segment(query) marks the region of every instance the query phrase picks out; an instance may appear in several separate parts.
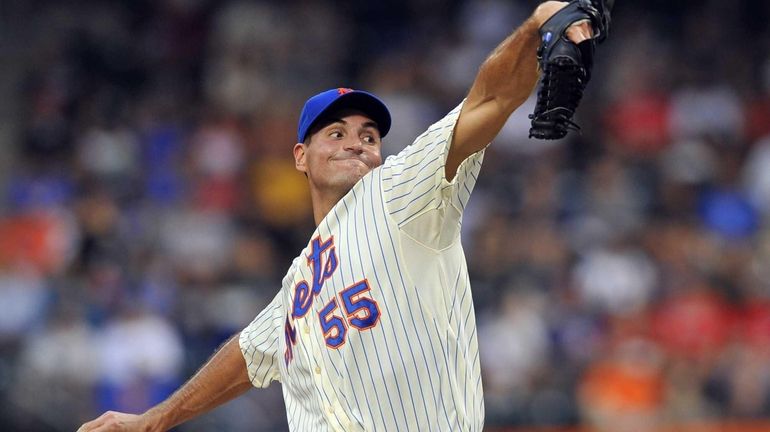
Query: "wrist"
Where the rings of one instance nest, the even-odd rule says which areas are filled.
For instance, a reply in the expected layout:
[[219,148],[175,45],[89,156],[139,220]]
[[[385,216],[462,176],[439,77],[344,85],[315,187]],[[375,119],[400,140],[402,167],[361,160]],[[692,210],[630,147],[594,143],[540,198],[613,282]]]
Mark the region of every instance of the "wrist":
[[168,413],[163,410],[159,405],[142,414],[143,419],[146,426],[145,430],[149,432],[165,432],[174,426],[173,422]]

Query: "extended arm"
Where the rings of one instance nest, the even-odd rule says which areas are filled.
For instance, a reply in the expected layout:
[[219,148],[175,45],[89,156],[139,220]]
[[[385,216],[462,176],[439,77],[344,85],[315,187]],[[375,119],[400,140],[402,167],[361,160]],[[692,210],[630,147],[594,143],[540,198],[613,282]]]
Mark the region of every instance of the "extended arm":
[[[445,167],[447,181],[453,178],[460,163],[470,155],[482,149],[495,138],[513,111],[527,99],[537,82],[538,70],[536,53],[540,42],[538,31],[541,25],[568,3],[558,1],[547,1],[539,6],[529,18],[494,50],[481,66],[464,104],[455,128],[454,136]],[[575,43],[591,37],[591,28],[588,23],[576,24],[568,30],[567,35]]]
[[190,380],[165,401],[141,415],[137,415],[114,412],[108,412],[96,419],[81,426],[78,432],[136,431],[148,432],[165,431],[212,409],[244,393],[251,387],[244,358],[239,347],[238,335],[229,340]]

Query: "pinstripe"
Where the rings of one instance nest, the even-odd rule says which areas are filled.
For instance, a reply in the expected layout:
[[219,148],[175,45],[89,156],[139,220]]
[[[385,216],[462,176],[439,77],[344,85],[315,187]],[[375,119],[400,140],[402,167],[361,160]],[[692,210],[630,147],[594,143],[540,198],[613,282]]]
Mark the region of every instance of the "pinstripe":
[[[320,367],[318,361],[313,354],[313,346],[317,347],[319,352],[325,351],[321,345],[321,340],[318,338],[309,338],[310,352],[308,356],[308,363],[310,363],[310,367],[316,366]],[[326,391],[326,385],[317,385],[312,379],[312,374],[306,375],[310,381],[308,387],[314,388],[318,394],[324,398],[329,405],[332,405],[332,400]],[[345,428],[335,410],[332,414],[341,428]],[[318,406],[316,412],[322,412],[322,407]],[[311,323],[306,322],[303,324],[309,326]],[[320,398],[312,398],[317,402]],[[320,294],[319,299],[320,301]]]
[[[387,427],[387,422],[385,421],[385,417],[382,411],[382,405],[379,400],[378,392],[375,390],[373,392],[377,401],[376,405],[379,409],[380,417],[384,426]],[[359,362],[353,361],[352,363],[354,364],[359,377],[359,381],[361,384],[360,388],[366,389],[368,387],[364,383],[363,376],[359,366]],[[370,404],[368,394],[368,392],[363,391],[368,407]],[[372,389],[376,389],[373,379],[372,380]],[[368,358],[364,350],[364,355],[368,363]],[[369,376],[371,380],[371,373]]]
[[[377,271],[377,267],[373,260],[373,255],[370,244],[371,245],[369,237],[369,231],[364,229],[364,233],[366,238],[366,244],[369,246],[368,251],[368,255],[372,263],[372,267],[376,282],[380,286],[379,276]],[[416,407],[414,399],[412,392],[412,386],[406,384],[407,389],[409,394],[411,403],[414,410],[415,421],[419,428],[419,419],[417,418]],[[360,247],[361,243],[358,239],[358,235],[359,231],[357,226],[357,222],[358,218],[356,218],[356,228],[355,232],[357,243],[359,247],[359,261],[362,268],[364,264],[361,262],[361,258]],[[374,207],[374,189],[372,186],[368,195],[372,204],[372,210]],[[397,349],[400,356],[402,360],[402,364],[404,364],[400,346],[401,345],[397,344]],[[404,416],[406,419],[406,414],[405,409],[403,405],[403,401],[399,398],[401,405],[402,411],[404,412]],[[362,205],[362,212],[364,215],[364,220],[369,220],[365,217],[366,215],[366,207]],[[397,393],[399,396],[402,391],[401,387],[397,381],[396,385],[399,390]],[[391,358],[391,368],[395,371]],[[390,360],[390,349],[388,349],[388,357]],[[379,172],[374,174],[374,176],[378,176]],[[398,307],[399,302],[394,302]],[[379,233],[379,228],[375,232]],[[405,335],[406,333],[406,328],[404,327]],[[401,316],[400,310],[398,315]],[[389,283],[388,286],[393,287]],[[376,220],[376,217],[371,219]],[[403,318],[402,320],[402,327],[403,325]],[[423,403],[425,403],[424,398],[423,399]],[[387,307],[387,304],[383,307]],[[387,264],[386,267],[386,272],[387,270]],[[364,187],[366,184],[364,182]],[[395,290],[394,293],[395,296]],[[387,338],[386,341],[387,344]],[[414,363],[414,357],[413,360]],[[427,412],[427,406],[426,409]]]
[[[443,168],[439,167],[429,176],[427,176],[416,182],[414,182],[414,178],[410,178],[398,184],[394,185],[389,189],[384,189],[383,192],[387,193],[392,191],[400,186],[402,186],[408,183],[415,183],[409,185],[411,190],[415,188],[422,183],[434,177],[437,171]],[[414,177],[416,177],[426,168],[430,167],[432,163],[436,161],[441,156],[438,156],[432,160],[425,165],[421,168],[420,172],[416,173]],[[407,192],[397,197],[393,197],[385,201],[388,203],[407,196],[411,194],[408,190]]]
[[[464,385],[463,394],[467,394],[467,389],[468,381],[466,378],[464,381]],[[476,326],[473,326],[473,331],[472,329],[470,340],[476,336]],[[466,345],[465,350],[465,358],[469,358],[468,356],[468,352],[470,347]]]
[[[267,378],[267,376],[271,370],[275,367],[275,358],[274,356],[270,356],[270,365],[266,368],[263,376],[260,382],[264,382]],[[279,338],[274,340],[275,345],[279,345],[278,340],[279,342]]]
[[[398,160],[398,162],[393,162],[388,165],[394,167],[397,166],[401,166],[405,164],[406,162],[405,157],[396,155],[398,156],[393,156],[394,160]],[[433,143],[428,144],[428,145],[421,147],[416,150],[409,153],[409,156],[414,157],[414,156],[419,154],[428,150],[428,146]]]
[[[469,314],[472,309],[469,304],[468,310],[468,314],[466,314],[466,320],[461,322],[458,318],[456,329],[458,335],[466,333],[465,323]],[[469,290],[464,290],[462,299],[459,306],[459,310],[463,311],[464,309],[463,304],[465,304],[465,298]],[[460,345],[457,343],[458,350]]]
[[[462,310],[463,310],[463,306],[466,295],[469,293],[469,290],[465,289],[467,290],[463,290],[463,294],[461,299],[460,302],[459,309]],[[461,331],[460,324],[459,320],[458,323],[457,329],[458,335]]]
[[[330,405],[332,402],[327,393],[324,385],[316,385],[312,379],[312,375],[307,374],[305,382],[306,382],[308,388],[315,389],[318,394],[323,396]],[[312,345],[317,345],[321,353],[320,341],[317,339],[310,339],[309,344],[311,349],[309,354],[307,349],[303,351],[307,354],[308,361],[312,365],[314,362],[310,359],[314,358],[312,351]],[[343,423],[339,419],[335,411],[333,414],[339,425],[344,428]],[[318,402],[319,398],[310,397],[310,399],[316,402],[315,406]],[[320,410],[323,408],[317,405],[315,409]],[[304,323],[304,325],[311,325],[308,323]],[[316,361],[315,365],[319,365]]]
[[[304,360],[308,365],[307,369],[297,375],[302,378],[302,380],[305,385],[303,390],[304,396],[303,400],[309,405],[306,409],[307,416],[305,420],[309,428],[315,423],[319,423],[322,419],[313,413],[323,412],[323,408],[321,405],[321,395],[328,397],[323,389],[326,387],[322,384],[320,385],[314,381],[311,370],[312,358],[314,358],[314,345],[320,350],[320,339],[309,338],[306,344],[302,345],[301,351],[304,356]],[[304,321],[302,325],[310,326],[309,322]],[[310,315],[306,315],[304,320],[308,320]],[[301,331],[298,322],[298,332]],[[296,347],[300,347],[299,343]]]
[[[261,386],[264,385],[264,378],[260,381],[256,380],[261,368],[262,361],[272,353],[272,345],[267,345],[268,349],[263,347],[276,337],[265,337],[263,341],[252,345],[248,350],[250,354],[247,364],[247,370],[253,371],[249,375],[250,381],[255,385]],[[252,331],[241,335],[239,342],[241,345],[245,337],[250,342],[257,340],[267,332],[275,329],[271,325],[273,313],[280,308],[280,294],[270,302],[276,305],[272,308],[268,307],[254,319],[251,326],[256,328]],[[253,367],[255,360],[259,357],[261,357],[259,366]],[[266,353],[264,355],[254,355],[258,352]],[[264,374],[265,378],[270,371],[269,368]]]
[[[441,392],[441,386],[439,390],[440,392],[439,397],[442,408],[444,413],[446,422],[449,428],[450,423],[449,414],[447,413],[446,406],[444,402],[444,392]],[[442,356],[444,360],[445,366],[447,366],[446,370],[447,374],[447,379],[451,382],[451,376],[448,375],[450,370],[446,363],[447,361],[446,350],[443,344],[443,340],[439,337],[439,343],[441,347],[442,352]],[[435,318],[433,321],[436,330],[436,334],[440,333]],[[436,370],[441,371],[441,367],[437,364]],[[435,400],[435,404],[438,405],[440,401]],[[438,362],[438,358],[435,358],[436,362]],[[451,384],[450,386],[450,394],[451,392]],[[440,372],[438,376],[441,376]],[[439,382],[439,387],[441,384]]]
[[[250,336],[250,339],[255,340],[259,340],[260,338],[259,337],[265,333],[265,332],[273,330],[272,326],[268,326],[269,322],[264,324],[266,325],[265,326],[263,330],[258,333],[252,336]],[[265,338],[265,342],[269,341]],[[272,317],[270,317],[271,319],[272,321]],[[257,347],[259,346],[258,344]]]
[[[427,153],[417,162],[407,167],[404,167],[399,170],[402,173],[406,172],[418,166],[423,166],[415,173],[407,176],[407,179],[400,183],[392,186],[392,188],[388,190],[383,190],[383,192],[389,192],[399,186],[401,186],[413,181],[414,178],[419,176],[423,169],[429,167],[440,158],[442,154],[437,155],[427,163],[423,162],[432,155],[434,150],[441,144],[445,143],[445,141],[434,141],[427,144],[417,152],[411,153],[408,158],[404,157],[402,162],[390,165],[390,169],[394,168],[398,166],[407,164],[407,159],[411,160],[414,159],[417,154],[423,152]],[[443,164],[440,164],[439,168],[443,168]]]
[[[426,136],[435,132],[446,128],[447,126],[439,125],[441,124],[436,123],[435,126],[430,127],[422,136]],[[448,114],[448,116],[453,114],[455,112],[453,111]],[[452,124],[448,127],[454,127],[454,124]]]
[[[407,172],[412,169],[419,166],[421,167],[417,172],[411,175],[404,181],[392,186],[394,188],[408,184],[414,181],[414,178],[418,177],[422,172],[425,168],[432,167],[434,163],[439,160],[442,155],[441,154],[437,155],[432,159],[426,163],[425,160],[434,153],[427,151],[423,158],[409,166],[403,168],[402,172]],[[434,147],[438,146],[440,143],[438,142],[432,145]],[[439,166],[438,168],[444,168]]]
[[[353,220],[354,226],[351,234],[351,225],[348,217],[346,225],[347,234],[345,238],[346,245],[346,249],[352,251],[353,247],[350,244],[350,239],[356,238],[355,247],[359,246],[357,235],[358,235],[357,224],[358,219],[355,215],[354,209],[353,213],[354,215]],[[379,392],[374,391],[375,398],[377,399],[377,405],[382,422],[383,428],[387,428],[388,423],[385,418],[385,414],[382,410],[382,405],[379,401]],[[352,267],[350,273],[350,279],[348,283],[344,282],[344,273],[341,273],[342,281],[342,286],[337,289],[340,290],[347,286],[355,280]],[[369,376],[372,382],[372,389],[376,389],[376,385],[372,377],[371,369],[369,366],[368,356],[365,349],[362,350],[367,361],[367,367],[369,370]],[[389,393],[388,394],[388,400],[394,422],[397,417]],[[359,379],[362,389],[367,387],[363,382],[363,376],[359,371]],[[347,207],[347,202],[343,200],[342,204],[345,208],[347,214],[351,214],[351,210]],[[355,196],[355,190],[350,192]],[[375,343],[375,350],[377,351],[377,346]],[[378,352],[376,352],[378,358],[380,357]],[[360,248],[358,253],[360,257]],[[351,351],[354,349],[351,345]],[[365,396],[368,393],[364,391]],[[358,368],[358,361],[356,365]],[[383,375],[381,369],[381,376]]]
[[[317,386],[317,385],[313,387],[322,395],[331,406],[332,402],[332,401],[327,394],[324,386]],[[337,415],[337,411],[334,411],[333,414],[334,416],[341,428],[345,427],[342,422]],[[316,367],[320,367],[321,366],[316,363]]]
[[468,199],[470,196],[471,192],[467,185],[467,181],[465,181],[464,183],[463,181],[463,186],[467,194],[465,199],[460,198],[461,203],[462,207],[460,208],[464,209],[464,208],[467,203]]
[[[358,222],[359,218],[355,216],[354,221],[355,227],[354,232],[360,268],[363,268],[363,265],[361,249],[361,244],[359,236]],[[391,350],[388,344],[387,338],[383,338],[386,345],[386,350],[391,366],[391,370],[395,370],[390,354]],[[400,397],[400,391],[396,391],[396,395],[399,396],[399,402],[405,421],[407,416],[403,401]],[[376,266],[373,265],[373,272],[375,276],[375,280],[379,286],[379,281],[377,278]],[[414,400],[411,394],[411,387],[407,386],[409,390],[412,406],[414,406]],[[368,220],[365,216],[365,206],[361,206],[362,213],[364,213],[363,220]],[[378,361],[381,373],[384,375],[384,371],[382,369],[382,364]],[[367,240],[367,244],[369,244],[368,239],[368,230],[364,230]],[[392,400],[391,402],[391,409],[393,410],[394,420],[396,419],[395,411],[392,406]],[[390,395],[386,384],[386,391],[390,402]],[[369,251],[369,256],[371,260],[372,254],[370,248]],[[397,343],[397,347],[400,355],[400,348]],[[397,390],[400,386],[396,381]],[[417,420],[416,413],[415,411],[415,420]],[[386,302],[384,307],[386,307],[388,302]],[[363,183],[364,187],[367,183]],[[353,191],[354,197],[355,195],[355,191]],[[358,211],[358,208],[354,209]],[[386,313],[387,315],[387,308]]]
[[[481,375],[479,374],[475,387],[474,395],[473,408],[481,407],[482,408],[474,413],[477,418],[483,418],[483,398],[481,397],[482,393],[481,380]],[[472,369],[474,371],[478,364],[479,358],[479,351],[477,346],[475,351],[476,351],[472,365]],[[476,402],[478,398],[479,402]]]
[[[444,168],[440,166],[438,167],[433,167],[434,171],[430,175],[415,183],[414,181],[417,175],[408,178],[407,180],[415,184],[410,184],[408,188],[404,187],[403,189],[407,191],[400,196],[392,197],[386,200],[386,204],[389,204],[395,201],[400,200],[406,197],[412,196],[414,198],[407,205],[407,206],[422,197],[424,195],[415,196],[414,190],[422,183],[426,180],[430,179],[435,177],[439,171]],[[439,184],[435,185],[431,185],[427,192],[433,191],[441,185]],[[424,165],[420,170],[431,167],[431,165]],[[435,160],[442,156],[438,155]],[[384,191],[385,193],[390,192],[388,191]]]
[[[403,275],[401,271],[398,259],[395,260],[395,265],[399,275],[402,288],[405,296],[408,296],[407,287],[404,282]],[[411,302],[407,301],[406,302],[409,314],[412,318],[412,325],[416,331],[417,330],[417,326],[415,322],[415,315],[411,307]],[[391,245],[391,250],[395,254],[397,250],[394,243],[391,231],[388,230],[387,232]],[[425,353],[422,341],[420,340],[419,346],[425,363],[426,369],[429,370]],[[390,278],[390,272],[387,264],[387,260],[384,260],[385,269],[390,285],[390,286],[394,286]],[[377,231],[377,238],[384,257],[385,254],[382,245],[382,239]],[[420,304],[420,296],[416,289],[413,292],[418,302],[420,309],[424,310]],[[431,337],[428,338],[431,343],[431,349],[435,358],[435,350],[433,347]],[[385,220],[387,220],[387,216],[385,212],[385,208],[383,205],[382,209],[382,213]],[[429,382],[430,380],[431,390],[434,390],[430,374],[428,374]],[[423,325],[428,335],[428,330],[423,321]],[[397,302],[397,306],[400,310],[400,306]],[[420,335],[419,330],[415,334]],[[436,400],[435,393],[434,394],[434,400]],[[418,335],[418,340],[420,339]]]
[[[298,408],[297,397],[292,398],[285,395],[291,395],[291,393],[286,391],[284,393],[287,403],[291,408],[291,413],[288,418],[290,429],[298,429],[297,421],[299,420],[297,414],[296,415]],[[285,389],[288,386],[284,386]]]
[[[336,363],[331,357],[332,353],[337,353],[330,350],[320,350],[323,354],[328,360],[328,362],[324,364],[324,367],[327,363],[331,366],[335,373],[337,378],[341,380],[345,378],[343,376],[340,372],[335,364]],[[340,391],[340,389],[333,387],[336,396],[341,398],[345,403],[349,411],[352,412],[352,407],[349,402],[344,392]],[[359,412],[361,412],[360,407],[356,400],[356,407]],[[348,371],[347,381],[350,382],[350,372]],[[337,357],[341,357],[338,354]]]
[[[477,326],[473,325],[471,335],[465,340],[469,343],[465,345],[464,350],[464,358],[468,359],[469,344],[476,336],[476,327]],[[467,323],[473,311],[472,302],[473,301],[469,301],[468,312],[466,316],[465,322],[463,324],[463,331],[465,332],[468,327]],[[466,368],[465,378],[463,381],[463,394],[467,396],[467,386],[469,381],[467,377],[468,373]],[[459,343],[458,345],[458,351],[459,349]]]
[[[424,143],[420,142],[420,147],[416,147],[415,144],[411,145],[404,150],[407,150],[393,157],[395,162],[388,164],[391,167],[395,167],[405,165],[408,159],[413,158],[423,152],[429,153],[435,149],[436,141],[431,141]],[[415,139],[415,143],[425,140],[434,132],[442,129],[440,126],[435,128],[430,129]],[[412,168],[419,165],[419,163],[409,167]],[[405,171],[405,168],[400,171]],[[424,160],[424,156],[422,160]]]
[[[374,279],[377,284],[381,286],[386,286],[390,288],[395,299],[396,294],[390,279],[388,284],[382,284],[374,260],[374,254],[370,251],[369,256],[372,264]],[[398,316],[405,334],[408,334],[406,326],[403,319],[403,315],[399,306],[399,302],[393,302],[395,305],[398,312]],[[395,346],[401,360],[401,364],[406,365],[401,348],[400,343]],[[409,392],[412,404],[414,407],[414,402],[412,394],[412,386],[407,384],[406,386]],[[413,350],[407,350],[412,356],[412,362],[416,368],[417,365]],[[368,230],[364,230],[366,238],[366,243],[370,246],[369,232]],[[386,314],[390,315],[388,303],[386,302],[383,306]],[[390,350],[388,350],[388,356],[390,360],[392,369],[394,369],[392,359],[390,359]],[[369,198],[373,200],[371,193]],[[376,231],[378,237],[380,232]],[[384,254],[379,255],[384,257]],[[386,266],[386,273],[387,271],[387,264]]]
[[[256,368],[256,371],[260,371],[265,359],[269,357],[267,356],[262,356],[260,363]],[[278,341],[276,337],[270,345],[271,348],[272,346],[273,345],[277,345]],[[269,368],[265,373],[265,377],[268,371],[269,373]],[[270,349],[269,348],[264,351],[270,351]],[[274,357],[270,356],[271,359]],[[271,360],[271,365],[272,365],[272,361]],[[264,381],[264,376],[263,379]]]
[[[447,379],[450,381],[450,385],[449,392],[451,396],[453,404],[455,408],[455,421],[458,427],[457,431],[458,430],[462,430],[459,421],[459,417],[457,414],[457,403],[454,396],[454,392],[452,391],[451,384],[452,378],[450,374]],[[452,370],[449,366],[448,351],[448,347],[444,347],[443,343],[444,342],[440,340],[442,347],[444,361],[446,369],[448,373]],[[442,404],[447,420],[448,427],[450,424],[449,416],[446,412],[446,407],[444,404],[444,396],[445,392],[442,392],[441,399]],[[436,325],[436,331],[438,334],[439,330]],[[447,340],[449,340],[449,336],[447,333]],[[455,366],[456,369],[456,363]]]
[[[390,212],[391,217],[392,216],[404,210],[409,209],[411,204],[418,200],[426,195],[431,192],[435,192],[441,186],[436,185],[423,192],[419,195],[415,197],[402,207],[396,210]],[[426,207],[432,202],[436,200],[434,196],[429,203],[425,205],[422,209]],[[414,214],[419,214],[421,210],[417,210]],[[400,221],[402,222],[409,219],[404,218]]]
[[[458,272],[453,289],[453,293],[452,297],[453,299],[448,318],[448,322],[451,326],[452,319],[455,309],[455,302],[457,298],[457,290],[462,272],[462,269],[458,269]],[[467,293],[468,289],[463,291],[463,297]],[[461,303],[462,305],[462,298]]]
[[[299,411],[299,422],[297,422],[303,426],[300,427],[304,430],[309,430],[308,423],[310,420],[310,413],[312,412],[307,404],[313,403],[313,401],[306,389],[297,385],[298,393],[301,393],[297,399],[296,403]],[[298,380],[303,380],[301,373],[298,377]]]
[[[363,270],[363,266],[360,262],[361,251],[360,246],[361,245],[358,239],[358,220],[360,219],[356,214],[357,209],[350,210],[346,202],[343,202],[346,212],[353,213],[352,233],[349,232],[347,239],[355,239],[354,245],[356,246],[348,246],[352,253],[353,247],[357,248],[357,254],[359,257],[359,268]],[[398,420],[391,396],[387,386],[387,382],[383,382],[388,400],[388,404],[390,407],[390,414],[392,415],[393,421],[397,423]],[[387,428],[388,423],[385,419],[385,415],[382,409],[382,404],[379,403],[379,391],[374,392],[377,401],[384,428]],[[371,364],[365,350],[363,350],[366,358],[366,363],[370,379],[373,376],[371,368]],[[380,358],[379,350],[377,348],[377,344],[374,345],[376,357]],[[384,376],[384,372],[382,368],[382,364],[378,362],[380,372],[380,376]],[[354,281],[354,277],[351,268],[350,283]],[[401,409],[405,417],[406,415],[403,404],[401,401]],[[390,348],[386,346],[386,351],[390,357]],[[372,378],[372,389],[377,387]],[[348,230],[350,231],[351,224],[348,224]],[[355,190],[351,191],[355,198]],[[391,371],[393,368],[392,361],[391,363]],[[387,344],[387,338],[383,341]],[[357,204],[354,199],[354,204]],[[346,287],[348,284],[344,284]]]
[[[455,302],[457,299],[457,290],[462,272],[462,269],[459,269],[454,288],[452,305],[448,319],[448,323],[451,325],[455,310]],[[459,343],[456,343],[455,346],[454,370],[457,370],[458,366],[458,359],[457,355],[459,352]],[[463,290],[463,294],[458,306],[461,308],[465,297],[469,290],[465,289],[467,290]],[[452,398],[453,402],[457,407],[457,403],[454,397],[454,393],[452,393]],[[459,339],[460,336],[459,325],[456,334]],[[447,351],[447,357],[449,354]],[[458,429],[459,431],[459,424]]]
[[470,170],[469,175],[473,178],[474,184],[477,182],[478,176],[477,172],[479,171],[482,163],[482,159],[477,159],[474,163],[475,168],[472,170]]
[[[365,406],[369,412],[369,416],[373,422],[375,421],[370,407],[371,405],[368,396],[368,392],[363,392],[366,402]],[[350,243],[349,239],[353,236],[350,235],[350,224],[346,224],[346,233],[345,237],[346,249],[350,250]],[[339,227],[341,225],[338,214],[335,207],[332,211]],[[380,417],[384,428],[386,424],[383,413],[380,406]],[[340,274],[343,279],[343,286],[344,284],[344,265],[340,269]],[[350,382],[353,383],[353,378],[348,368],[348,377]],[[357,398],[353,398],[356,402],[359,412],[363,412],[360,408]],[[359,371],[359,381],[363,384],[363,379]],[[352,268],[350,271],[351,281],[353,277]],[[348,209],[343,199],[342,204]],[[340,290],[339,286],[336,290]]]
[[[299,373],[295,375],[298,381],[301,380],[301,385],[295,386],[295,390],[300,396],[295,400],[300,411],[300,417],[305,425],[310,419],[309,413],[313,412],[309,404],[315,405],[315,398],[313,398],[308,388],[309,386],[305,373]],[[298,348],[297,357],[300,353]]]
[[[336,354],[337,358],[341,359],[340,353],[336,351],[326,350],[321,350],[329,361],[328,361],[338,378],[342,379],[343,377],[336,365],[336,361],[332,360],[332,354]],[[333,387],[336,396],[341,398],[345,403],[349,412],[353,411],[349,401],[344,392],[339,388]],[[356,408],[359,413],[363,413],[357,399],[353,399],[356,403]],[[347,378],[348,382],[351,382],[351,373],[349,369],[347,369]],[[332,232],[326,219],[325,224],[328,232]],[[336,217],[339,225],[339,219],[336,215],[336,209],[332,209]],[[344,266],[341,266],[340,271],[344,272]],[[367,409],[369,405],[367,397]],[[334,280],[329,283],[334,284]],[[371,418],[371,411],[370,416]]]
[[[321,346],[321,341],[319,338],[318,342],[321,352],[325,352],[337,376],[342,377],[335,363],[340,362],[348,367],[351,361],[346,361],[342,350],[328,350]],[[335,279],[329,281],[331,290],[336,293],[344,289],[347,285],[344,279],[344,270],[346,266],[341,265],[339,269],[341,278],[339,281]],[[334,393],[337,398],[343,400],[348,410],[348,416],[352,416],[352,411],[346,393],[340,387],[332,385],[331,387]],[[357,370],[359,373],[359,380],[365,388],[363,377],[355,361]],[[344,368],[348,373],[347,379],[350,384],[353,380],[349,368]],[[369,398],[365,391],[364,396],[367,409],[370,407]],[[361,408],[358,402],[358,398],[354,398],[358,412],[361,413]],[[383,419],[384,425],[384,417],[381,406],[378,401],[377,406],[380,407],[380,415]],[[332,232],[327,220],[326,227],[330,237]],[[350,344],[350,349],[353,353],[355,344]],[[347,427],[340,422],[340,426],[343,430]],[[349,359],[356,360],[358,357],[354,355]],[[331,358],[332,354],[336,357],[336,361]],[[371,418],[371,409],[368,414]],[[347,244],[348,235],[345,238]],[[351,279],[353,274],[351,269]],[[349,327],[348,331],[352,330]],[[372,375],[370,372],[370,379]],[[343,262],[347,262],[345,259]],[[335,215],[336,218],[336,210]],[[335,414],[336,417],[336,409]]]

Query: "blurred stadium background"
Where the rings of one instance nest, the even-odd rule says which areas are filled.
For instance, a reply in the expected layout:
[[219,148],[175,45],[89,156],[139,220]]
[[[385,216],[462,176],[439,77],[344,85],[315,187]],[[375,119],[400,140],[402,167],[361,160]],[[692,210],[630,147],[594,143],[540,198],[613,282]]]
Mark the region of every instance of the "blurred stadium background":
[[[384,147],[392,155],[461,100],[484,56],[534,9],[535,1],[397,0],[386,2],[288,0],[270,1],[159,0],[101,1],[5,0],[0,9],[0,431],[67,431],[108,409],[138,412],[157,402],[194,372],[221,342],[248,323],[274,294],[291,258],[304,245],[313,228],[304,176],[294,171],[291,156],[298,112],[306,97],[329,87],[352,86],[381,94],[394,113],[394,128]],[[517,112],[488,152],[483,173],[465,216],[463,236],[475,293],[489,430],[724,431],[770,430],[770,358],[770,3],[766,1],[620,1],[616,8],[611,37],[599,52],[594,77],[577,117],[584,130],[554,144],[526,139],[531,100]],[[253,391],[179,431],[286,430],[280,386],[264,391]]]

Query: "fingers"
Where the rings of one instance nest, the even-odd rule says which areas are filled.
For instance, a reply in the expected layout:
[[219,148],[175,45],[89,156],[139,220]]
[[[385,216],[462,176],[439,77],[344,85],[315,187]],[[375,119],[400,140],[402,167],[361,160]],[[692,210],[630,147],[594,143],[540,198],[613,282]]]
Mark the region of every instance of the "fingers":
[[83,424],[78,430],[78,432],[135,432],[147,430],[149,426],[155,425],[143,415],[130,414],[112,411],[107,411],[95,420]]
[[77,432],[91,432],[95,431],[107,421],[107,415],[111,412],[107,411],[99,417],[89,422],[85,423],[81,425]]
[[89,422],[83,424],[76,432],[104,432],[121,430],[120,428],[121,424],[118,417],[119,417],[120,413],[111,411],[107,411],[99,417]]
[[535,10],[533,14],[534,19],[537,23],[538,27],[542,26],[546,21],[560,10],[568,5],[568,2],[558,1],[547,1],[540,4]]
[[586,19],[584,20],[577,21],[569,26],[565,32],[568,39],[574,43],[577,44],[585,40],[593,38],[593,29],[591,25],[590,20]]

